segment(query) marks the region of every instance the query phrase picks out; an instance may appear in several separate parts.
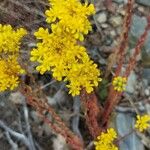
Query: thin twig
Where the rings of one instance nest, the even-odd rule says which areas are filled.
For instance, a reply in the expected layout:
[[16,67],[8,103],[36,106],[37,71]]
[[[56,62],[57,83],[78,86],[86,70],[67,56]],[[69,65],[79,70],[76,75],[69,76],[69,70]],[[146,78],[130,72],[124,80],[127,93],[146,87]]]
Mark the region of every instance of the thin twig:
[[[27,135],[30,142],[30,146],[32,147],[32,150],[36,150],[36,148],[35,148],[35,144],[34,144],[33,137],[32,137],[31,129],[30,129],[30,124],[29,124],[29,114],[28,114],[28,109],[25,100],[24,100],[24,104],[23,104],[23,112],[24,112],[25,124],[26,124],[26,131],[27,131]],[[25,99],[25,98],[24,98]]]
[[31,150],[33,150],[31,148],[28,140],[25,136],[25,135],[19,133],[14,131],[6,125],[5,124],[4,122],[0,120],[0,127],[2,128],[7,132],[16,138],[21,141]]
[[75,134],[76,133],[81,139],[82,141],[83,139],[81,133],[79,129],[79,123],[80,115],[79,117],[80,109],[80,99],[77,95],[75,98],[74,96],[73,104],[73,108],[74,114],[77,114],[73,116],[72,119],[72,128]]
[[12,150],[18,150],[18,146],[11,138],[9,132],[6,131],[5,134],[9,143],[11,146]]

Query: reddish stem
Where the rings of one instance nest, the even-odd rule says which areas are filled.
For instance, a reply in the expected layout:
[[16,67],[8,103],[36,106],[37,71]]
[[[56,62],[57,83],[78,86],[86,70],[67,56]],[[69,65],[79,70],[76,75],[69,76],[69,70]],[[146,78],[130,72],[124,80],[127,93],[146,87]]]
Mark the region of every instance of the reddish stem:
[[[107,127],[108,121],[112,111],[114,110],[112,109],[116,106],[120,99],[122,93],[116,92],[113,88],[113,86],[111,86],[110,89],[110,91],[104,107],[104,111],[102,117],[102,125],[106,127]],[[130,73],[134,68],[136,64],[136,59],[140,52],[141,52],[141,48],[144,44],[145,41],[148,34],[148,30],[150,29],[150,17],[148,17],[148,25],[146,27],[144,32],[139,39],[136,45],[134,54],[133,55],[130,59],[129,62],[128,67],[126,69],[125,76],[128,77]],[[120,71],[121,73],[121,70]]]
[[132,15],[133,6],[134,2],[133,0],[128,0],[126,12],[126,14],[123,26],[123,33],[121,37],[121,40],[119,46],[117,55],[119,56],[118,66],[116,70],[115,75],[118,76],[121,72],[122,67],[124,62],[125,57],[124,57],[126,49],[127,49],[128,45],[128,35],[130,30]]
[[[83,144],[81,140],[68,128],[62,120],[55,112],[51,106],[44,101],[42,101],[38,98],[37,98],[35,94],[33,93],[31,88],[25,85],[23,85],[20,89],[21,93],[25,96],[28,104],[35,108],[38,113],[45,123],[46,123],[57,133],[62,135],[66,140],[72,148],[74,150],[83,150]],[[56,123],[52,123],[47,116],[43,115],[46,113],[44,112],[48,112],[53,118],[55,122]]]
[[133,56],[130,58],[129,63],[126,70],[125,75],[127,77],[128,77],[130,73],[134,68],[136,64],[136,59],[139,54],[140,54],[142,47],[144,44],[146,40],[148,33],[148,32],[150,29],[150,15],[148,18],[148,23],[143,34],[142,34],[138,40],[137,44],[136,44]]
[[98,117],[100,117],[100,106],[98,104],[96,95],[94,93],[90,94],[87,94],[85,90],[82,90],[80,97],[82,102],[84,106],[86,111],[85,113],[86,123],[91,134],[95,139],[100,133],[101,132],[101,128],[99,126],[98,121]]
[[[118,66],[115,72],[115,76],[117,76],[121,74],[121,70],[124,62],[124,59],[125,51],[128,46],[128,36],[130,29],[131,24],[132,12],[133,8],[134,0],[128,0],[125,19],[123,26],[124,24],[123,30],[123,34],[122,34],[120,43],[118,49],[117,55],[119,56],[118,65]],[[110,89],[107,100],[106,101],[104,107],[104,111],[102,115],[102,126],[105,128],[107,128],[109,118],[114,108],[117,104],[119,101],[120,97],[122,93],[118,92],[115,91],[112,85],[110,88]]]

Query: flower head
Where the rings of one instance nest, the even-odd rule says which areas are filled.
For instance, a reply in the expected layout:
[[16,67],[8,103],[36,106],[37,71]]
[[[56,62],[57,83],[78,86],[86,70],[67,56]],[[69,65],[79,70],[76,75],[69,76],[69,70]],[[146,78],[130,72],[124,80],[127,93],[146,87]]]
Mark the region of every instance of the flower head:
[[107,133],[103,133],[99,136],[97,137],[97,141],[94,142],[95,148],[95,150],[118,150],[118,147],[114,145],[113,141],[114,143],[114,141],[117,137],[117,135],[114,129],[112,128],[111,128],[107,130]]
[[67,81],[69,81],[68,85],[66,86],[70,89],[69,94],[70,92],[73,96],[78,95],[79,95],[82,88],[86,88],[84,89],[88,92],[86,93],[90,93],[94,90],[93,87],[98,86],[98,82],[102,79],[97,77],[100,75],[100,71],[97,69],[97,65],[92,62],[94,61],[88,60],[83,63],[74,63],[70,69],[70,70],[67,75],[66,78]]
[[9,58],[5,59],[0,59],[0,73],[1,71],[0,76],[0,92],[2,92],[9,89],[12,90],[18,86],[19,82],[19,77],[18,77],[19,75],[24,73],[25,71],[22,69],[17,60],[17,57],[15,56],[10,56]]
[[112,82],[113,85],[115,90],[119,92],[120,92],[124,91],[126,86],[127,80],[125,77],[118,76],[114,78]]
[[14,53],[19,51],[20,45],[21,44],[20,41],[25,34],[27,33],[25,29],[21,28],[16,30],[17,31],[13,30],[13,28],[9,25],[4,25],[0,24],[0,53]]
[[19,51],[22,37],[26,34],[26,30],[22,28],[15,30],[9,25],[4,25],[0,24],[0,67],[0,92],[2,92],[6,90],[12,90],[18,86],[19,82],[19,75],[23,74],[24,72],[24,71],[21,67],[18,62]]
[[47,21],[49,23],[51,23],[51,32],[47,29],[41,28],[34,34],[39,41],[36,48],[32,49],[31,54],[31,61],[35,61],[40,64],[35,68],[43,75],[46,71],[51,71],[54,78],[59,81],[67,81],[67,86],[69,89],[69,93],[74,96],[79,95],[82,88],[85,88],[88,93],[92,92],[95,86],[97,86],[99,81],[101,81],[100,72],[95,63],[91,61],[88,55],[84,46],[79,45],[78,40],[83,41],[83,35],[88,33],[89,30],[91,30],[91,25],[87,17],[94,12],[94,8],[92,4],[91,5],[83,4],[78,0],[49,0],[51,7],[50,9],[46,11]]
[[87,34],[89,30],[90,32],[91,30],[91,24],[88,19],[87,17],[90,15],[95,13],[95,12],[93,4],[88,5],[87,3],[81,4],[82,3],[78,0],[49,0],[50,4],[52,7],[48,10],[46,12],[47,19],[45,20],[49,23],[53,23],[54,22],[58,19],[59,22],[63,27],[65,31],[73,34],[75,38],[80,40],[83,41],[83,34]]
[[150,127],[150,115],[145,115],[141,116],[137,115],[137,119],[135,124],[135,128],[139,130],[141,132],[142,132]]

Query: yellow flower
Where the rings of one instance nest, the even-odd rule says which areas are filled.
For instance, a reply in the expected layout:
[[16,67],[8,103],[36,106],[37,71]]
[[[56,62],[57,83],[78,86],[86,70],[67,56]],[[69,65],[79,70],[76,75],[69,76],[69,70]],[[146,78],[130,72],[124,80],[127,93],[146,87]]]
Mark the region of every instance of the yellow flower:
[[6,90],[10,90],[8,89],[12,90],[16,88],[18,86],[19,82],[19,77],[17,77],[25,72],[18,63],[17,58],[16,56],[10,56],[9,58],[5,59],[0,59],[0,73],[1,71],[0,76],[0,92],[2,92]]
[[66,86],[70,89],[69,94],[70,92],[73,96],[78,95],[80,94],[80,90],[83,88],[85,88],[87,92],[87,93],[91,93],[94,90],[93,87],[98,86],[98,82],[101,81],[101,78],[99,78],[100,72],[97,68],[97,65],[92,62],[94,61],[88,60],[83,63],[74,63],[68,72],[67,76],[66,76],[65,80],[69,81],[69,84]]
[[74,96],[79,95],[82,88],[85,88],[88,93],[91,93],[94,89],[95,86],[98,86],[98,82],[101,81],[100,75],[100,71],[98,70],[97,65],[93,63],[90,59],[86,51],[86,48],[78,44],[77,38],[81,41],[85,40],[84,39],[83,35],[88,33],[89,30],[91,30],[91,25],[87,17],[93,13],[94,13],[94,9],[93,5],[81,4],[79,0],[49,0],[51,7],[50,9],[46,11],[47,21],[49,23],[51,23],[51,32],[47,29],[41,28],[34,34],[39,41],[36,48],[32,49],[31,54],[31,61],[35,61],[39,64],[36,68],[42,75],[47,71],[51,71],[54,78],[59,81],[67,81],[67,86],[69,89],[69,93]]
[[115,90],[119,92],[120,92],[124,91],[126,86],[127,80],[125,77],[118,76],[114,78],[112,82],[112,86],[113,85]]
[[9,25],[4,25],[0,24],[0,67],[0,92],[2,92],[6,90],[12,90],[16,88],[18,86],[19,82],[19,75],[23,74],[25,72],[21,67],[18,62],[19,51],[22,37],[27,33],[25,29],[22,28],[15,30]]
[[4,25],[0,24],[0,53],[14,53],[19,51],[20,45],[21,44],[20,41],[23,36],[27,33],[25,29],[21,28],[16,30],[17,31],[13,30],[13,28],[9,25]]
[[97,141],[94,142],[95,148],[95,150],[118,150],[118,147],[113,143],[114,141],[117,137],[117,135],[114,129],[112,128],[111,128],[107,130],[107,133],[103,133],[103,131],[101,135],[97,137]]
[[49,23],[52,23],[56,21],[56,19],[58,19],[61,25],[62,25],[66,32],[72,33],[77,40],[78,38],[81,42],[84,39],[83,34],[87,34],[89,33],[87,32],[92,30],[91,24],[88,19],[88,16],[94,14],[95,12],[93,4],[88,5],[87,3],[83,4],[78,0],[49,0],[49,2],[52,7],[48,10],[45,13],[47,17],[46,21]]
[[135,124],[135,128],[139,130],[141,132],[142,132],[150,127],[150,115],[145,115],[141,116],[137,115],[137,119]]

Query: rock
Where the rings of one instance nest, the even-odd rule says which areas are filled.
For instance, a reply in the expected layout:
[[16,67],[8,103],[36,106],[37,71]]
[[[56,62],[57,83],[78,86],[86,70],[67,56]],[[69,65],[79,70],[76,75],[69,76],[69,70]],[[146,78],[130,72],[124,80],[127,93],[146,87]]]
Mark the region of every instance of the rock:
[[137,82],[137,78],[136,74],[132,71],[129,77],[128,78],[126,89],[126,92],[130,93],[134,93]]
[[126,3],[127,3],[127,0],[113,0],[113,2],[115,2],[119,4]]
[[100,23],[105,23],[107,20],[107,16],[106,12],[101,12],[96,15],[97,17],[97,22]]
[[60,136],[62,135],[57,135],[57,137],[53,139],[53,149],[56,150],[69,150],[69,149],[64,138],[65,137]]
[[111,36],[107,35],[104,39],[104,41],[103,41],[106,46],[110,46],[112,44],[113,40]]
[[149,89],[145,89],[145,90],[144,92],[147,97],[148,95],[149,97],[150,93]]
[[15,104],[23,104],[25,101],[25,99],[23,95],[19,92],[14,92],[16,93],[11,93],[10,98],[9,96],[9,100],[13,102]]
[[124,11],[122,7],[121,10],[120,9],[118,13],[123,16],[125,16],[126,12],[125,9]]
[[144,67],[143,72],[142,76],[143,74],[143,79],[147,81],[150,86],[150,68],[145,68]]
[[145,6],[150,6],[150,0],[136,0],[136,2]]
[[[133,36],[137,39],[141,36],[144,31],[145,28],[147,24],[147,20],[146,17],[140,17],[136,15],[133,15],[131,30],[131,35]],[[150,32],[149,30],[147,38],[145,42],[143,51],[142,52],[142,61],[144,66],[149,67],[150,67]]]
[[140,12],[144,13],[145,9],[143,6],[139,6],[138,9]]
[[120,16],[114,16],[110,19],[110,23],[115,27],[120,26],[122,23],[122,17]]
[[[116,119],[116,126],[118,131],[118,135],[122,137],[129,133],[134,128],[135,118],[132,116],[135,116],[131,113],[118,113]],[[121,141],[119,142],[119,146],[120,150],[144,150],[144,146],[139,138],[134,131],[133,133],[129,135]]]
[[113,31],[110,31],[110,35],[113,37],[117,36],[116,35],[116,34],[115,30],[111,30]]
[[148,103],[146,103],[145,107],[148,114],[150,115],[150,104]]
[[136,15],[133,15],[132,19],[131,32],[131,33],[134,37],[139,38],[144,31],[145,28],[147,24],[147,21],[145,17],[140,17]]
[[101,27],[104,28],[104,29],[109,27],[109,25],[105,23],[101,24]]

